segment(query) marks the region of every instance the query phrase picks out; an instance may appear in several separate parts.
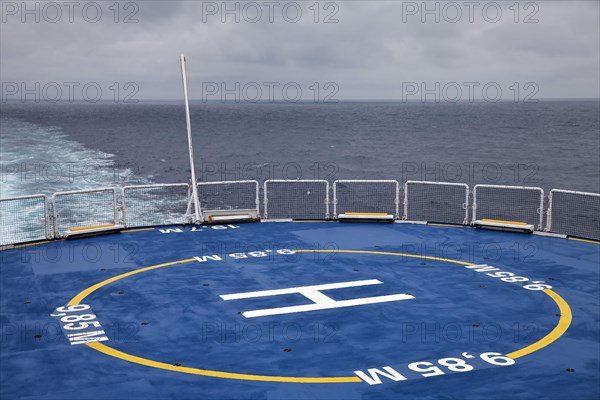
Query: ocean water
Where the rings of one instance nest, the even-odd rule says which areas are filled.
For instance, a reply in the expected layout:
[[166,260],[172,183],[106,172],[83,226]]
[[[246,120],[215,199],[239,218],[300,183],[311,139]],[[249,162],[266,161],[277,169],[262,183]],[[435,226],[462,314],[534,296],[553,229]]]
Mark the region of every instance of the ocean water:
[[[541,101],[537,103],[434,103],[376,102],[304,103],[192,103],[191,112],[197,179],[204,181],[251,179],[382,179],[439,181],[531,186],[600,192],[600,101]],[[104,186],[118,186],[145,183],[165,183],[188,182],[190,178],[184,111],[182,102],[98,103],[42,103],[5,102],[0,105],[0,136],[1,196],[5,197]]]

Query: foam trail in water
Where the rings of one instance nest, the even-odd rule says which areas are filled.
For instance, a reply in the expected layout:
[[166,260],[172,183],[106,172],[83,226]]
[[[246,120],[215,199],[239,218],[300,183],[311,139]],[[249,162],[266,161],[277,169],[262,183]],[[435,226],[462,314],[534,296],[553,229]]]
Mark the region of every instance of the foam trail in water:
[[146,183],[149,179],[135,176],[131,165],[118,165],[114,159],[114,155],[87,148],[81,144],[72,140],[58,127],[47,127],[8,117],[0,117],[1,137],[0,156],[1,178],[1,198],[39,193],[49,195],[57,191],[73,190],[130,184]]

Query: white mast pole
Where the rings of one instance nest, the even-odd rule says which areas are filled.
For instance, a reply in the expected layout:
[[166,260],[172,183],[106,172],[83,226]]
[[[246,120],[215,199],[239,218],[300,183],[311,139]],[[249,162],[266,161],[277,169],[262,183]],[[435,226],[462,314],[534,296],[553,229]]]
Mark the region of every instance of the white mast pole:
[[188,93],[186,71],[186,62],[185,55],[181,53],[180,58],[182,74],[185,105],[188,144],[190,164],[192,185],[192,194],[194,206],[195,218],[195,223],[199,223],[202,222],[202,217],[199,200],[195,172],[192,138]]

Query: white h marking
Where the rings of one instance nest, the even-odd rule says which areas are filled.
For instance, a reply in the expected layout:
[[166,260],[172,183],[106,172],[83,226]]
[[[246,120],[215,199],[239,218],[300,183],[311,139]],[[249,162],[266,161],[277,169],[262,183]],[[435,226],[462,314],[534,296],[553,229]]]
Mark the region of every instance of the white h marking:
[[372,297],[352,299],[340,301],[336,301],[320,292],[320,290],[327,290],[380,284],[384,283],[375,279],[367,280],[326,284],[271,290],[229,294],[219,296],[224,300],[234,300],[290,294],[299,293],[314,302],[311,304],[285,307],[248,311],[242,312],[242,315],[247,318],[312,311],[362,305],[405,300],[414,299],[414,296],[406,294],[396,294]]

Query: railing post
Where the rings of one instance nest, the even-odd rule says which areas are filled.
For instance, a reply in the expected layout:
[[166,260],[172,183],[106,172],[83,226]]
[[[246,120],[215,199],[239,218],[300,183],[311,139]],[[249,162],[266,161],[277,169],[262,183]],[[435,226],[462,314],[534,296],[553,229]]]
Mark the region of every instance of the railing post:
[[548,197],[549,201],[549,205],[547,210],[546,219],[546,231],[550,232],[552,228],[551,223],[552,225],[552,202],[554,188],[550,192]]
[[125,188],[124,186],[121,190],[121,197],[122,195],[121,202],[121,207],[122,211],[123,223],[124,227],[127,228],[126,203],[125,192]]
[[539,219],[540,217],[537,231],[543,231],[543,226],[544,206],[544,202],[545,196],[544,198],[544,193],[543,189],[541,189],[540,202],[540,206],[538,210],[539,215]]
[[326,196],[325,200],[326,208],[326,213],[325,217],[327,221],[330,217],[330,186],[329,181],[326,181]]
[[404,191],[403,210],[403,215],[402,219],[405,220],[409,219],[408,218],[408,185],[409,181],[406,181],[404,185]]
[[263,184],[263,202],[264,218],[267,219],[268,219],[268,207],[267,184],[269,181],[270,180],[265,180]]

